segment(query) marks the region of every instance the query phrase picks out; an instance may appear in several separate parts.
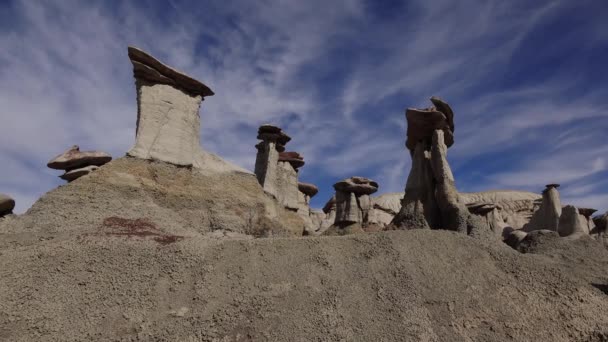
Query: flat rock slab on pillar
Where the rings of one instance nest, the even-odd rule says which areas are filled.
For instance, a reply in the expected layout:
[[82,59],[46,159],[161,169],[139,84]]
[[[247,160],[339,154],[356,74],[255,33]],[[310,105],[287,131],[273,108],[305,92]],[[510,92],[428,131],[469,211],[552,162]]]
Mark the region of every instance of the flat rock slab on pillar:
[[161,63],[153,57],[138,49],[129,46],[129,56],[133,65],[134,76],[136,80],[138,111],[136,142],[127,155],[143,159],[159,160],[180,166],[192,166],[200,153],[200,121],[199,110],[201,102],[205,96],[210,96],[214,93],[205,85],[198,81]]

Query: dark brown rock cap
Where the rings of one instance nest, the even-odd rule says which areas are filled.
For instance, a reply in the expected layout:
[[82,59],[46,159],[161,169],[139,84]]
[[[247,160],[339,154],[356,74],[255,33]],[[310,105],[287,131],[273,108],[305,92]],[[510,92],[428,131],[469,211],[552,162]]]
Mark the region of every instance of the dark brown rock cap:
[[310,197],[314,197],[318,192],[319,190],[317,186],[313,184],[309,183],[299,182],[298,184],[298,188],[301,192]]
[[598,230],[604,232],[607,230],[608,226],[608,210],[607,212],[601,215],[599,215],[593,218],[593,221]]
[[591,217],[596,211],[597,213],[597,209],[588,208],[584,208],[580,207],[578,209],[579,214],[580,214],[586,217],[587,218]]
[[166,84],[171,85],[193,95],[199,95],[203,97],[214,95],[214,92],[204,84],[193,78],[164,64],[149,54],[135,47],[128,46],[128,55],[133,65],[134,78],[139,79],[154,83]]
[[305,165],[304,159],[303,158],[299,153],[291,151],[292,152],[280,152],[278,161],[281,162],[288,162],[296,169],[297,169]]
[[334,189],[337,191],[347,192],[351,192],[357,195],[369,195],[375,193],[378,189],[378,183],[368,178],[355,176],[345,179],[334,184]]
[[259,127],[258,132],[257,139],[267,141],[277,142],[277,149],[280,153],[284,151],[284,147],[292,138],[286,134],[281,128],[268,124],[264,124]]
[[[454,120],[448,120],[448,116],[434,107],[423,109],[408,108],[406,111],[406,119],[408,124],[406,146],[410,150],[414,150],[417,143],[421,141],[430,140],[434,131],[440,129],[444,131],[444,143],[449,147],[453,145],[454,141],[453,131],[452,129],[454,124],[449,122]],[[453,112],[450,117],[453,118]]]
[[65,170],[71,170],[91,165],[100,166],[105,164],[112,160],[112,157],[107,153],[99,151],[87,151],[81,152],[78,145],[75,145],[63,153],[55,157],[48,162],[47,166],[52,169]]
[[7,195],[0,193],[0,217],[5,216],[3,215],[11,214],[15,206],[15,200]]

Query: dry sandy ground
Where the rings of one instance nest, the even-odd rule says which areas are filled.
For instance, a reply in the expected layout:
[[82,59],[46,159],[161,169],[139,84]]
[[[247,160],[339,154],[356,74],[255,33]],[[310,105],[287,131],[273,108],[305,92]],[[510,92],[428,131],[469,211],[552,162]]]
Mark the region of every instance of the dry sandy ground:
[[[190,186],[195,196],[162,187],[170,180],[158,180],[154,183],[135,179],[119,186],[106,180],[113,168],[107,168],[95,177],[81,179],[48,193],[26,216],[0,220],[0,341],[608,341],[608,251],[590,238],[540,242],[522,254],[497,241],[485,241],[446,231],[392,231],[337,237],[282,237],[251,239],[213,238],[204,218],[197,227],[195,215],[217,215],[197,213],[196,197],[206,206],[229,206],[232,195],[213,201],[209,196],[198,194],[199,185]],[[239,224],[233,216],[217,220],[226,227]],[[141,164],[128,174],[151,172]],[[264,203],[251,189],[249,201]],[[187,174],[172,177],[189,179]]]

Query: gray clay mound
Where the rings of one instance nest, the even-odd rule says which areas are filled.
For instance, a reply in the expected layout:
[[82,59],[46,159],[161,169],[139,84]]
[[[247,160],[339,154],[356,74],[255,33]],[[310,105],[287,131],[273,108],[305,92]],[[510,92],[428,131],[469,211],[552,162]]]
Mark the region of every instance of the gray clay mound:
[[[543,255],[521,254],[500,243],[483,242],[454,232],[414,230],[387,232],[341,237],[277,238],[267,239],[208,239],[199,236],[185,237],[176,241],[158,241],[156,236],[72,233],[22,246],[18,244],[4,245],[0,251],[0,340],[14,341],[425,341],[604,341],[608,336],[607,251],[600,249],[593,256],[577,251],[586,263]],[[80,227],[89,232],[98,227]]]

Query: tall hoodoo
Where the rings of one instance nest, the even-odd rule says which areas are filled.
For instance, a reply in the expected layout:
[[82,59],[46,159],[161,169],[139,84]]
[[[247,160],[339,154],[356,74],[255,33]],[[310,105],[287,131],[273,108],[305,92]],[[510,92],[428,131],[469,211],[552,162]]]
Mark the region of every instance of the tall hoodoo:
[[287,208],[296,211],[300,208],[298,181],[298,169],[305,164],[303,157],[298,152],[285,152],[285,146],[291,139],[281,128],[266,124],[259,127],[257,138],[263,140],[255,146],[258,151],[256,156],[255,173],[258,180],[266,192],[272,195],[282,204]]
[[539,209],[535,212],[530,221],[529,224],[525,225],[523,229],[529,232],[529,231],[545,229],[546,230],[557,231],[560,224],[560,217],[562,214],[562,207],[558,190],[559,184],[548,184],[542,193],[542,201]]
[[437,97],[431,97],[431,101],[434,106],[426,109],[407,108],[405,116],[408,124],[406,146],[410,151],[412,162],[411,170],[408,177],[401,209],[391,223],[395,226],[402,229],[422,228],[445,229],[468,233],[477,228],[483,220],[473,219],[456,188],[453,174],[447,160],[447,149],[454,144],[454,113],[446,102]]
[[134,47],[128,47],[128,54],[133,66],[133,71],[136,81],[138,110],[136,140],[135,144],[127,155],[144,159],[160,160],[181,166],[193,166],[198,158],[200,149],[200,123],[199,108],[204,97],[214,95],[210,88],[198,81],[176,70],[165,65],[147,53]]

